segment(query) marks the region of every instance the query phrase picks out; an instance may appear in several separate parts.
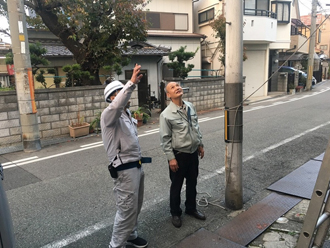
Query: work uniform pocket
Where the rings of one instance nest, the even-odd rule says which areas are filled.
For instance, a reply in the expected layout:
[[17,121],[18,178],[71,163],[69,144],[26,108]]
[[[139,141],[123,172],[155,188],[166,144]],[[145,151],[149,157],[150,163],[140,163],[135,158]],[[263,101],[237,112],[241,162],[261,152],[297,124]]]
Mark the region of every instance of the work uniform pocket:
[[117,209],[121,211],[129,211],[133,206],[133,193],[134,193],[130,188],[131,183],[129,181],[128,177],[125,176],[125,171],[119,171],[118,174],[118,178],[114,181],[115,185],[113,190],[115,198],[116,204]]
[[132,132],[136,131],[135,130],[132,123],[128,120],[126,119],[122,119],[121,123],[120,121],[121,128],[124,133],[129,136],[133,134]]

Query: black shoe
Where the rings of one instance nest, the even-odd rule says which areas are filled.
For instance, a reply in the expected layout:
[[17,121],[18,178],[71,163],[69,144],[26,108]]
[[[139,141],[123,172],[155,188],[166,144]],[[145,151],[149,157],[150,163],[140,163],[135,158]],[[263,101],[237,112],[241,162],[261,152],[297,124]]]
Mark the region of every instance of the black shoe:
[[132,240],[128,240],[127,243],[129,245],[139,248],[143,248],[148,246],[148,242],[142,238],[138,237],[136,239]]
[[172,216],[172,223],[176,228],[180,228],[182,224],[181,217],[179,216]]
[[202,220],[206,220],[206,216],[201,212],[197,210],[193,211],[195,212],[186,212],[186,214],[190,215],[197,219]]

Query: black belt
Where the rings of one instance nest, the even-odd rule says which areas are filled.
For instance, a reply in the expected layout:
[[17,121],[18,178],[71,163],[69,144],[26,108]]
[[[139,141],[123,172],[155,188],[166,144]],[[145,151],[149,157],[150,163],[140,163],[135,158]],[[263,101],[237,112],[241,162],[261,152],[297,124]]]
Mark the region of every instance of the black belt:
[[116,171],[120,171],[129,169],[137,167],[138,168],[142,167],[141,166],[141,164],[140,159],[139,161],[131,162],[124,164],[122,164],[117,167],[116,166]]

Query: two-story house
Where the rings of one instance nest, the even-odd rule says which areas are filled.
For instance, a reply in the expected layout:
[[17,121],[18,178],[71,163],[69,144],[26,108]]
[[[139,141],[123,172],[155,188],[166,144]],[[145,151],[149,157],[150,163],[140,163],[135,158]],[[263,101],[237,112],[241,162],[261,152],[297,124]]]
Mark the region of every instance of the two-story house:
[[[164,77],[171,77],[172,72],[167,69],[166,63],[170,62],[167,56],[169,52],[177,50],[182,46],[186,46],[186,51],[193,52],[197,50],[195,57],[187,62],[195,66],[193,71],[189,73],[189,77],[199,77],[201,66],[201,54],[200,43],[205,36],[193,32],[193,6],[191,0],[152,0],[145,7],[145,17],[149,24],[148,36],[146,42],[132,42],[128,50],[124,55],[128,55],[132,58],[130,64],[122,69],[123,73],[120,75],[112,75],[119,80],[129,80],[135,63],[141,64],[144,76],[138,86],[139,104],[143,104],[148,96],[153,96],[160,99],[160,84]],[[56,68],[60,77],[65,75],[61,69],[64,64],[57,64],[64,59],[73,58],[71,53],[64,53],[68,50],[59,42],[57,38],[51,34],[36,32],[30,29],[29,32],[29,41],[35,42],[37,41],[42,42],[49,51],[46,56],[51,62],[51,66]],[[100,70],[100,77],[101,81],[105,80],[109,75],[108,71]],[[55,52],[53,48],[57,45],[61,46]],[[75,63],[72,59],[71,63]]]
[[[290,48],[291,14],[298,4],[298,0],[283,0],[279,1],[273,0],[245,0],[243,3],[243,44],[245,53],[247,58],[243,63],[243,75],[246,77],[245,82],[245,96],[250,96],[253,92],[255,96],[265,96],[271,88],[271,84],[277,85],[277,81],[274,77],[270,83],[265,83],[278,66],[278,54],[281,50]],[[218,59],[221,55],[218,48],[218,40],[214,37],[214,33],[210,25],[214,19],[221,15],[225,14],[226,8],[226,1],[210,0],[194,2],[195,16],[195,28],[196,32],[203,33],[208,36],[202,44],[202,54],[203,68],[208,69],[221,69],[221,65]],[[207,19],[199,18],[206,13]]]
[[[321,80],[321,77],[325,79],[325,78],[329,78],[329,71],[330,49],[330,20],[324,15],[320,13],[318,15],[317,13],[316,23],[317,31],[315,37],[315,52],[319,57],[322,61],[322,68],[318,68],[322,70],[321,74],[318,79]],[[301,20],[306,26],[310,27],[311,23],[311,16],[309,15],[303,15],[305,16],[301,16]],[[318,69],[314,66],[314,74],[316,74],[315,69]],[[315,59],[318,59],[318,57],[314,56]],[[316,64],[316,61],[314,61],[314,65]]]
[[[185,51],[192,52],[198,51],[197,52],[193,59],[190,60],[186,63],[194,64],[194,69],[188,75],[189,78],[200,77],[201,73],[201,52],[200,45],[205,36],[198,33],[194,33],[193,26],[193,6],[191,0],[154,0],[149,2],[145,8],[146,19],[149,23],[147,43],[159,48],[166,48],[172,51],[178,50],[182,46],[187,46]],[[147,82],[144,81],[139,83],[139,88],[150,85],[150,95],[159,99],[160,95],[160,84],[163,79],[167,77],[171,77],[173,73],[166,68],[166,63],[171,62],[166,55],[159,57],[143,56],[133,56],[131,64],[123,68],[124,73],[116,78],[120,80],[125,79],[129,79],[131,74],[134,63],[138,63],[142,65],[142,71]],[[139,98],[143,98],[140,92]]]
[[9,53],[11,46],[10,44],[5,42],[0,38],[0,87],[8,87],[11,85],[10,80],[11,82],[11,78],[10,78],[13,74],[13,70],[12,72],[11,67],[6,65],[5,60],[5,56],[8,52]]

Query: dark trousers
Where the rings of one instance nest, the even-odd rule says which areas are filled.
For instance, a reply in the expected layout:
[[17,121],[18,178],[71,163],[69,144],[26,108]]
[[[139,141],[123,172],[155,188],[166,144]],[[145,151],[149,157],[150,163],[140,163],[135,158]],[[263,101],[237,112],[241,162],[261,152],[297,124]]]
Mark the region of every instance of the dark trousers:
[[196,196],[197,192],[196,189],[198,173],[198,167],[199,163],[198,154],[197,150],[191,154],[174,151],[175,157],[177,161],[179,168],[177,172],[174,172],[169,169],[171,182],[170,195],[170,209],[172,216],[181,216],[182,210],[180,206],[181,202],[181,191],[184,179],[186,179],[186,192],[185,211],[189,213],[196,211]]

